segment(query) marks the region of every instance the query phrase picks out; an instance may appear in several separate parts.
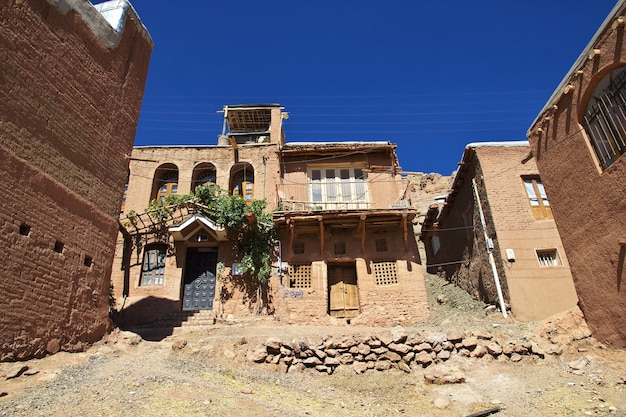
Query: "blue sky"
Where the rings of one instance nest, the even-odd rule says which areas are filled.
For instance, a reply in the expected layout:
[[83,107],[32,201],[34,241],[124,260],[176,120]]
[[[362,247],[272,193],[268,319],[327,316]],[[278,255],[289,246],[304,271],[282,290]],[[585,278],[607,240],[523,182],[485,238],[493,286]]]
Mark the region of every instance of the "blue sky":
[[369,141],[388,140],[398,145],[398,153],[403,171],[436,172],[448,175],[455,169],[467,142],[523,140],[530,124],[614,5],[615,0],[491,0],[478,2],[397,0],[380,1],[356,0],[279,1],[269,0],[190,1],[130,0],[155,42],[136,137],[135,145],[215,145],[222,128],[222,115],[216,112],[226,104],[280,103],[291,116],[283,123],[287,141]]

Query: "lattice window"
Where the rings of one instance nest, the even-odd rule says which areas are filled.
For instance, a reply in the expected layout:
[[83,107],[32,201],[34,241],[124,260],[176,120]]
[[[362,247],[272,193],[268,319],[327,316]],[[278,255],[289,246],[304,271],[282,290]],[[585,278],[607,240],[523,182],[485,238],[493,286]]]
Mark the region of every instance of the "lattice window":
[[289,284],[290,288],[311,288],[311,264],[289,264]]
[[376,285],[390,285],[398,283],[397,275],[396,262],[394,261],[380,261],[378,262],[373,262],[374,276]]

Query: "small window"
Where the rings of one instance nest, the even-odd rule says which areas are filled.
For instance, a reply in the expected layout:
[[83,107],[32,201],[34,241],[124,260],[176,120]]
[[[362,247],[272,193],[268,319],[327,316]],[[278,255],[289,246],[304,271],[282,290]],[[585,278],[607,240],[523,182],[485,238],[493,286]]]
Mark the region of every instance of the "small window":
[[337,255],[341,255],[346,254],[346,243],[342,241],[343,242],[336,242],[334,246],[334,253]]
[[31,227],[30,226],[26,224],[21,224],[19,230],[20,235],[27,236],[29,236],[31,229]]
[[85,256],[84,259],[84,266],[89,267],[87,268],[91,267],[93,260],[94,259],[90,256]]
[[396,262],[394,261],[381,261],[377,262],[373,262],[373,266],[375,282],[376,286],[392,285],[398,283],[397,275]]
[[523,178],[523,180],[526,192],[531,208],[533,216],[536,220],[549,219],[553,219],[552,211],[543,185],[540,179],[535,177],[535,178],[530,177],[528,178]]
[[64,243],[59,241],[56,241],[54,245],[54,251],[58,253],[63,253],[64,247]]
[[289,265],[289,288],[311,288],[311,264],[297,264],[293,265]]
[[384,252],[388,251],[387,242],[387,240],[385,239],[376,239],[375,241],[376,251],[379,252]]
[[541,250],[536,250],[537,257],[541,267],[547,267],[558,266],[560,265],[560,261],[558,257],[557,249],[543,249]]
[[295,243],[294,241],[293,252],[295,254],[303,254],[305,251],[305,243],[302,241],[296,241]]
[[161,244],[157,245],[153,245],[146,247],[144,254],[141,282],[141,286],[158,285],[162,285],[164,281],[164,274],[166,255],[166,246]]

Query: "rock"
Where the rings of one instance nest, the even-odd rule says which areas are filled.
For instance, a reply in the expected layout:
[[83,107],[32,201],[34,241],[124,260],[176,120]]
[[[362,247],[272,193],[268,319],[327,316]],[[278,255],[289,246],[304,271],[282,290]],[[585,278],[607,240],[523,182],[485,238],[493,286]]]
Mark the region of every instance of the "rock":
[[463,337],[463,333],[459,331],[450,331],[447,335],[447,340],[451,342],[456,343],[462,341]]
[[498,356],[502,354],[502,347],[498,344],[495,342],[490,342],[485,345],[485,348],[490,355],[494,356]]
[[471,357],[480,358],[484,357],[488,352],[486,347],[481,345],[477,345],[475,349],[472,351],[470,355]]
[[338,351],[334,349],[326,349],[325,351],[326,355],[332,357],[336,357],[338,355]]
[[476,337],[470,336],[472,337],[465,338],[462,342],[462,346],[467,349],[469,350],[473,350],[478,344],[478,340]]
[[324,365],[329,366],[337,366],[341,364],[339,360],[340,359],[338,359],[334,357],[329,357],[327,356],[324,360]]
[[491,333],[484,331],[476,331],[472,332],[472,335],[479,339],[484,340],[490,340],[494,337],[493,336]]
[[399,362],[402,358],[398,353],[390,351],[387,352],[380,356],[380,359],[386,359],[392,362]]
[[174,342],[171,347],[172,350],[179,351],[185,348],[188,342],[185,340],[178,340]]
[[393,336],[389,334],[381,334],[383,335],[379,336],[379,340],[380,340],[382,344],[386,346],[394,342],[393,337]]
[[282,345],[282,343],[278,340],[273,338],[269,338],[271,339],[266,340],[265,345],[268,352],[269,353],[275,354],[280,352]]
[[377,355],[381,355],[388,351],[389,350],[385,347],[377,347],[379,348],[374,348],[371,350],[373,353]]
[[408,336],[406,330],[401,326],[396,326],[391,330],[392,342],[397,344],[406,342]]
[[385,360],[381,360],[381,361],[376,362],[375,367],[376,370],[381,371],[385,371],[390,369],[391,367],[391,362]]
[[415,356],[415,354],[414,352],[410,352],[403,356],[403,358],[404,362],[409,363],[412,361]]
[[323,360],[326,358],[327,354],[323,350],[319,349],[315,349],[314,352],[315,356],[322,360]]
[[343,353],[338,359],[341,364],[344,365],[350,364],[354,362],[354,359],[352,355],[348,353]]
[[5,378],[6,380],[16,378],[20,376],[26,371],[30,368],[29,367],[20,363],[18,363],[9,368],[5,373]]
[[411,350],[411,346],[401,343],[393,343],[388,346],[389,350],[402,354],[406,354],[407,353]]
[[28,376],[30,376],[38,374],[40,371],[38,369],[34,369],[30,368],[32,369],[26,369],[28,370],[24,371],[23,375]]
[[139,344],[142,340],[141,336],[135,333],[128,331],[120,331],[118,335],[118,340],[122,342],[123,343],[130,345],[135,345]]
[[354,362],[352,365],[355,373],[357,374],[361,374],[365,372],[368,368],[367,363],[363,362]]
[[443,361],[448,360],[451,356],[451,355],[450,351],[446,350],[443,350],[438,353],[437,354],[437,358]]
[[311,356],[303,360],[303,363],[304,365],[309,367],[318,365],[322,365],[323,363],[319,358],[315,356]]
[[368,344],[362,343],[360,344],[359,344],[357,348],[358,354],[365,356],[369,355],[371,351],[371,347]]
[[409,373],[411,372],[411,368],[406,364],[408,363],[403,362],[399,362],[398,364],[398,368],[403,371],[407,373]]
[[580,360],[574,361],[569,362],[568,365],[571,369],[576,370],[581,370],[585,368],[590,362],[587,358],[581,358]]
[[511,361],[514,362],[519,362],[524,358],[519,354],[517,353],[513,353],[510,358]]
[[318,365],[314,368],[319,372],[323,372],[324,373],[331,374],[333,369],[324,365]]
[[382,342],[381,341],[377,339],[371,338],[371,339],[367,341],[367,345],[371,347],[372,348],[377,348],[382,346]]
[[302,373],[306,368],[304,364],[302,363],[296,363],[292,365],[291,365],[288,370],[287,373]]
[[257,363],[265,362],[265,361],[268,356],[266,349],[262,348],[259,348],[249,352],[247,356],[248,360]]
[[428,343],[422,343],[416,346],[412,349],[416,352],[426,351],[428,352],[432,351],[432,346]]
[[465,382],[465,376],[462,371],[457,368],[453,366],[443,365],[435,365],[427,369],[424,374],[426,381],[432,384],[442,385],[445,384],[453,384]]
[[430,354],[426,352],[419,352],[415,357],[415,362],[422,365],[428,365],[428,364],[432,363],[432,358]]

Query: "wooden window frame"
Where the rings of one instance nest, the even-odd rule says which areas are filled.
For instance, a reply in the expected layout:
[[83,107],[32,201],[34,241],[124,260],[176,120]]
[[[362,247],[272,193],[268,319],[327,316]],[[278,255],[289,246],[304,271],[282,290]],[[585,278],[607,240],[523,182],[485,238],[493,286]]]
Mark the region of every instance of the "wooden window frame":
[[535,176],[530,176],[528,177],[522,177],[524,187],[531,211],[535,220],[542,220],[553,219],[552,210],[543,185],[540,178]]
[[397,285],[398,281],[397,262],[395,261],[373,261],[372,266],[375,284],[377,286],[384,286]]
[[148,246],[144,249],[144,253],[140,281],[140,286],[149,286],[164,285],[164,277],[167,249],[166,244],[153,244]]
[[364,166],[315,166],[308,169],[309,199],[314,208],[331,209],[361,209],[369,207],[369,194],[368,177]]
[[312,288],[312,266],[311,262],[306,264],[289,264],[289,288]]

